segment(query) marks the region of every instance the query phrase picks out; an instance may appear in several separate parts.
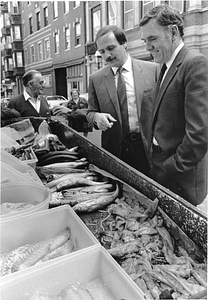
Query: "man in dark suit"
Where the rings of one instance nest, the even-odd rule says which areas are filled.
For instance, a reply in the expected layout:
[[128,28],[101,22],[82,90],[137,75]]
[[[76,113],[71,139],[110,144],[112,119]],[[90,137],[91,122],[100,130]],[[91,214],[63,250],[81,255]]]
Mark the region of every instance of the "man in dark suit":
[[[93,73],[89,78],[89,94],[87,120],[96,129],[102,130],[101,142],[101,146],[136,169],[149,176],[149,166],[144,149],[142,138],[142,134],[140,121],[141,107],[143,96],[151,92],[157,79],[158,73],[158,65],[154,63],[132,59],[127,52],[127,39],[123,29],[113,25],[109,25],[100,29],[97,34],[95,40],[97,48],[107,65],[103,68]],[[125,99],[122,99],[125,94]]]
[[[144,125],[144,133],[146,141],[147,151],[152,154],[151,165],[151,176],[156,181],[182,197],[194,205],[198,205],[205,199],[207,192],[207,154],[208,132],[208,61],[206,57],[195,51],[188,49],[183,42],[183,21],[180,13],[176,10],[165,5],[155,7],[145,14],[140,22],[141,30],[141,39],[145,41],[147,50],[153,55],[155,62],[162,64],[166,69],[161,84],[156,88],[154,102],[148,100],[143,102],[142,115],[142,121]],[[151,122],[145,124],[146,114],[152,114],[152,118]]]
[[12,108],[19,112],[22,118],[23,117],[31,117],[29,116],[38,117],[49,117],[50,115],[50,111],[49,106],[46,99],[42,96],[44,87],[45,87],[44,80],[42,74],[38,71],[34,70],[30,70],[23,75],[22,80],[24,88],[24,89],[23,93],[12,99],[10,101],[8,105],[8,108]]

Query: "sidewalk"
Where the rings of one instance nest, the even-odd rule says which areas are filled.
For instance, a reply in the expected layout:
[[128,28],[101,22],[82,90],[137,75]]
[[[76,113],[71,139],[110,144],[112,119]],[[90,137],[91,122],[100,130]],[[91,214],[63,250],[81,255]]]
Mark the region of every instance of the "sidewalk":
[[98,146],[101,146],[101,131],[99,130],[94,130],[93,128],[93,132],[89,132],[87,138],[87,139],[93,143]]

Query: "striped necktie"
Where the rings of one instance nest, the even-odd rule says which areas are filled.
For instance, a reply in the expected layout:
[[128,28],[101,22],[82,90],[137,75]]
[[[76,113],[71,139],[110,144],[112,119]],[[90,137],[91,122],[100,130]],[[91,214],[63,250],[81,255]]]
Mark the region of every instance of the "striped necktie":
[[124,78],[122,74],[123,68],[121,67],[117,70],[118,74],[117,89],[117,93],[119,101],[120,108],[122,120],[123,136],[127,135],[129,132],[129,125],[128,114],[127,97],[126,90],[126,86]]
[[160,87],[164,74],[167,68],[166,64],[163,64],[160,72],[159,77],[156,88],[156,97],[157,97]]

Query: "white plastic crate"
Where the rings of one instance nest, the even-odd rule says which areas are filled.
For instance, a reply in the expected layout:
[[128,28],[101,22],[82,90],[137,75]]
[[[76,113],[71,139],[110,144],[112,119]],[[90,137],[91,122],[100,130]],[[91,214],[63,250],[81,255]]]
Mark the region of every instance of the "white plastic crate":
[[[16,218],[12,220],[6,220],[1,222],[1,249],[0,253],[2,254],[7,253],[21,246],[28,244],[35,243],[52,238],[68,227],[71,231],[71,239],[77,250],[78,251],[85,248],[100,244],[95,237],[81,220],[72,209],[72,208],[67,205],[63,205],[63,206],[55,208],[50,209]],[[0,277],[0,281],[6,277],[11,277],[17,273],[25,272],[25,270],[21,270],[21,271]],[[41,269],[43,264],[47,264],[48,261],[40,264]],[[29,268],[36,268],[33,266]],[[55,260],[59,258],[55,258]]]
[[123,298],[131,300],[135,299],[142,300],[146,299],[143,293],[118,264],[107,252],[102,246],[98,245],[96,246],[82,250],[52,261],[38,268],[36,267],[28,269],[23,273],[16,273],[15,276],[9,278],[9,276],[1,282],[1,300],[27,300],[35,291],[40,290],[44,291],[50,294],[57,294],[63,290],[69,283],[80,283],[85,284],[97,278],[101,278],[113,294],[116,299],[121,299]]

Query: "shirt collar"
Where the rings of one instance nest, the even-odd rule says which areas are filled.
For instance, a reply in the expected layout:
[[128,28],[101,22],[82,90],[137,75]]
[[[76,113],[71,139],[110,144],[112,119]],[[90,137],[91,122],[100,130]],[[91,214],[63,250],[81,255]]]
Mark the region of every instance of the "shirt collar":
[[[122,67],[126,70],[126,71],[131,72],[132,68],[132,60],[130,55],[128,53],[128,57],[126,61]],[[119,67],[112,67],[113,74],[116,75],[117,73],[117,69],[118,71]]]
[[169,61],[166,63],[167,69],[169,69],[175,59],[177,55],[184,45],[184,44],[182,41],[177,48],[176,48],[171,57]]
[[[31,96],[29,95],[25,89],[24,89],[23,93],[25,100],[26,101],[31,100],[29,99],[36,100]],[[40,100],[40,96],[38,94],[37,100],[39,101]]]
[[24,88],[23,94],[26,102],[27,101],[31,98],[31,97]]

